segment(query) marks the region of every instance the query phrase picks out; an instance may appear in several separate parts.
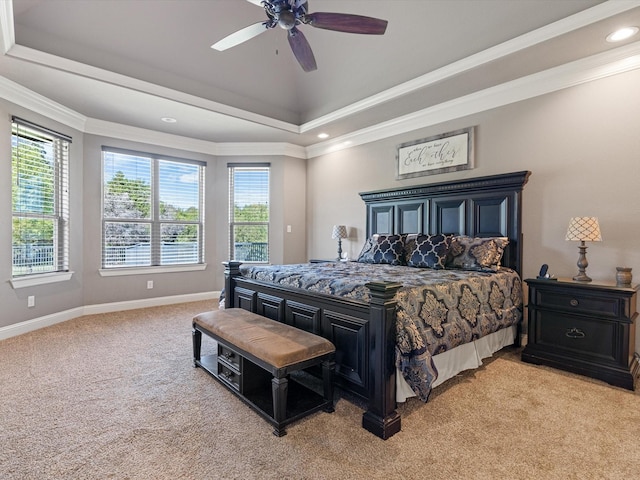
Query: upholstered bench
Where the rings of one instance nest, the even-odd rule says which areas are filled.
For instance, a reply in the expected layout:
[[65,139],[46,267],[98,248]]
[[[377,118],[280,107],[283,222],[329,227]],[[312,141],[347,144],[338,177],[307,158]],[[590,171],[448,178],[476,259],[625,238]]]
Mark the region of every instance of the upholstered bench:
[[[239,308],[232,308],[201,313],[193,318],[193,344],[194,366],[201,367],[226,386],[274,426],[274,435],[281,436],[286,434],[286,425],[318,410],[333,411],[333,395],[332,378],[335,365],[333,358],[335,347],[331,342],[319,336],[258,315]],[[322,365],[322,395],[296,382],[289,382],[290,374],[317,365]],[[214,339],[218,345],[216,354],[201,357],[202,333]]]

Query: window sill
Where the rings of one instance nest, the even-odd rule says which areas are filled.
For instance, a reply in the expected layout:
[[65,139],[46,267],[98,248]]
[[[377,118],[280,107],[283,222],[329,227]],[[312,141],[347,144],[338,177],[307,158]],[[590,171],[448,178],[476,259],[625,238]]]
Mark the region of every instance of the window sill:
[[195,271],[201,271],[206,269],[207,265],[206,263],[202,264],[188,265],[166,266],[140,267],[119,268],[99,269],[99,275],[105,277],[116,276],[137,275],[184,272]]
[[18,289],[23,288],[54,283],[68,281],[70,280],[74,272],[70,271],[71,272],[57,272],[53,273],[32,275],[14,278],[9,281],[14,289]]

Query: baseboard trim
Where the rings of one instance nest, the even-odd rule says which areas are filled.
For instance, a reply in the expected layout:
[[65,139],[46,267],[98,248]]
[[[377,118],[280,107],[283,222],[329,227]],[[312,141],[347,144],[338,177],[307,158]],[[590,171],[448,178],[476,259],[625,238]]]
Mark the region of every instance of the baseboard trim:
[[164,297],[160,297],[128,301],[82,306],[37,318],[2,327],[0,327],[0,341],[9,338],[63,322],[85,315],[104,313],[165,305],[217,299],[220,295],[220,291],[214,291]]

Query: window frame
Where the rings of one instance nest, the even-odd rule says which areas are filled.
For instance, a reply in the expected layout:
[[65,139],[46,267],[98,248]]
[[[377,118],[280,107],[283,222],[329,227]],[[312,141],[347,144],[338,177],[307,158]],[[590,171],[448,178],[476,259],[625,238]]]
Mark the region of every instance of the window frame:
[[[271,206],[271,163],[260,162],[262,163],[228,163],[228,183],[229,187],[228,238],[229,242],[228,249],[229,260],[240,261],[247,263],[266,264],[270,263],[270,230],[271,216],[270,212]],[[235,221],[235,198],[237,197],[236,186],[234,179],[234,174],[236,169],[253,170],[264,170],[267,174],[267,190],[266,194],[267,200],[267,213],[268,217],[267,221]],[[265,226],[267,230],[266,251],[266,260],[247,260],[243,259],[237,260],[236,255],[234,226]]]
[[[206,162],[179,157],[106,146],[102,146],[101,172],[102,176],[101,187],[101,266],[99,271],[101,276],[127,275],[183,271],[203,270],[207,266],[204,261],[205,219],[205,182]],[[150,165],[150,213],[149,218],[137,218],[105,217],[105,179],[106,157],[108,153],[149,159]],[[190,165],[198,167],[198,220],[172,219],[162,218],[160,205],[162,200],[160,195],[161,185],[160,179],[162,162],[169,162],[175,164]],[[106,227],[107,223],[137,223],[149,225],[149,259],[150,263],[136,263],[128,265],[105,263],[108,259],[105,252],[106,242]],[[196,252],[197,260],[193,262],[163,262],[162,257],[163,244],[162,227],[170,224],[181,225],[193,225],[197,227],[196,239],[197,243]]]
[[[11,285],[15,288],[65,281],[71,278],[70,263],[70,230],[69,225],[70,211],[69,180],[72,137],[12,115],[11,120],[11,166],[12,190],[11,208],[12,256]],[[38,145],[48,145],[52,151],[43,158],[51,162],[52,172],[46,182],[40,184],[52,188],[51,201],[52,212],[37,211],[33,208],[18,208],[17,203],[21,206],[29,202],[24,198],[27,194],[18,193],[19,197],[15,203],[14,181],[24,174],[37,174],[42,173],[35,169],[24,168],[24,161],[19,150],[20,138]],[[37,269],[47,264],[15,265],[15,246],[13,239],[16,219],[26,220],[31,219],[45,220],[52,223],[52,256],[51,269]],[[37,268],[36,271],[16,272],[21,267]],[[38,234],[46,233],[41,230]],[[16,166],[14,161],[21,165]]]

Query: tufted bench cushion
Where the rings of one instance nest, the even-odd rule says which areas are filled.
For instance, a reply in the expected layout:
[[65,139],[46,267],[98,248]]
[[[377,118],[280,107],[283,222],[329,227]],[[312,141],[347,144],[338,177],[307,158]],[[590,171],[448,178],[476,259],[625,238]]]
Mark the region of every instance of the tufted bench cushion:
[[194,323],[214,334],[224,341],[241,349],[253,355],[267,364],[279,369],[334,352],[335,348],[333,344],[324,338],[288,325],[265,318],[242,309],[236,309],[218,310],[201,313],[194,318]]

